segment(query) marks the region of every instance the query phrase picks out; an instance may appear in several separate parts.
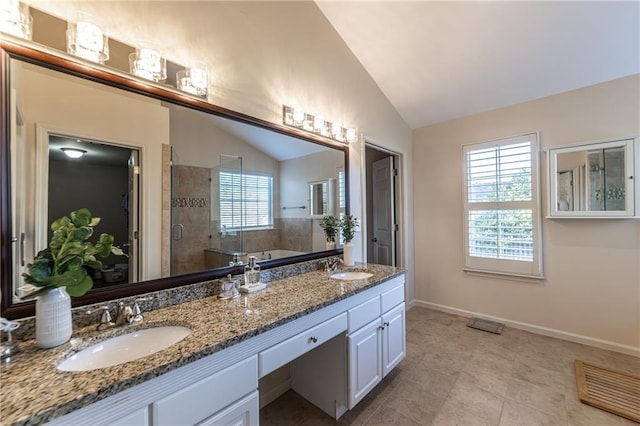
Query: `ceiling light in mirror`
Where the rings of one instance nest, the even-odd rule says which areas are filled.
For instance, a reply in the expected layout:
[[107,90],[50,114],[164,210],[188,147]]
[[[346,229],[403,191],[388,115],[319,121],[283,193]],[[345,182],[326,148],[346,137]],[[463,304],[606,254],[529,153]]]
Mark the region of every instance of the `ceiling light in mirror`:
[[138,77],[157,82],[162,82],[167,79],[166,63],[166,59],[156,50],[149,48],[140,48],[129,55],[129,60],[130,72]]
[[85,150],[74,148],[61,148],[61,149],[64,153],[64,154],[70,158],[76,159],[82,157],[86,152]]
[[66,35],[67,41],[67,52],[76,56],[96,63],[103,64],[109,59],[109,55],[108,36],[95,24],[91,22],[91,16],[80,12],[74,22],[68,22]]
[[345,143],[351,143],[357,141],[357,130],[354,128],[345,128],[338,122],[332,122],[325,120],[323,116],[306,113],[300,108],[283,105],[283,124],[298,128]]
[[16,0],[2,0],[0,7],[0,31],[11,35],[29,40],[32,38],[32,27],[33,19],[29,12],[29,6]]
[[178,89],[194,95],[206,98],[208,93],[208,73],[207,69],[203,67],[197,68],[190,68],[176,72],[176,79]]

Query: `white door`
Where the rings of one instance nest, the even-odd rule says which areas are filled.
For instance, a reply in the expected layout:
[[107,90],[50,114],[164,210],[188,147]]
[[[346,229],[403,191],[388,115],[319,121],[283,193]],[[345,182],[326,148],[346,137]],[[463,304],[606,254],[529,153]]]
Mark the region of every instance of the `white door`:
[[405,306],[404,302],[382,316],[383,325],[382,340],[382,352],[383,378],[405,357],[406,353]]
[[372,177],[373,181],[373,234],[372,238],[373,244],[373,258],[371,259],[373,263],[395,266],[395,228],[394,205],[395,194],[394,193],[394,176],[393,157],[389,156],[373,163]]
[[382,363],[380,347],[381,345],[381,320],[378,318],[348,337],[349,361],[349,409],[352,409],[372,389],[382,380]]

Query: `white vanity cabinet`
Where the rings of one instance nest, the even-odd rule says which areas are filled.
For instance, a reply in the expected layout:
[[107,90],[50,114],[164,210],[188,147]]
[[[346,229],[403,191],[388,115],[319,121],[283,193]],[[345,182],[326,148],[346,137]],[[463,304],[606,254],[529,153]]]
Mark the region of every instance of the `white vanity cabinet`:
[[367,395],[406,355],[406,344],[404,286],[400,285],[378,296],[374,297],[349,311],[348,355],[349,359],[349,409],[351,409]]
[[131,388],[105,399],[53,420],[48,424],[57,425],[76,425],[80,424],[105,425],[150,426],[177,425],[258,425],[258,379],[257,354],[220,370],[222,358],[216,354],[197,361]]
[[336,419],[355,405],[393,368],[405,357],[405,331],[404,276],[403,274],[290,321],[203,358],[141,383],[109,397],[52,420],[49,424],[64,425],[90,424],[95,425],[161,426],[166,425],[257,425],[259,421],[259,404],[258,379],[290,362],[291,370],[291,388]]

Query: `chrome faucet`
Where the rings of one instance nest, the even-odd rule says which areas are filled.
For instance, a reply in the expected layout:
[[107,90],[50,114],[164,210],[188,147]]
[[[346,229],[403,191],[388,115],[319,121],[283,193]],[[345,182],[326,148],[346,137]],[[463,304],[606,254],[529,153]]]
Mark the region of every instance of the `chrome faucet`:
[[143,317],[139,304],[140,301],[150,300],[147,298],[137,298],[132,306],[125,306],[124,302],[120,302],[116,305],[115,312],[115,321],[112,321],[112,318],[109,306],[102,306],[94,310],[87,311],[86,314],[92,314],[98,311],[102,312],[99,325],[97,326],[97,330],[103,330],[111,327],[115,327],[142,321]]
[[119,302],[116,308],[116,315],[115,326],[119,326],[127,324],[130,324],[133,317],[133,309],[129,306],[125,306],[123,302]]
[[343,260],[339,258],[336,258],[332,260],[326,260],[324,263],[324,270],[329,276],[334,273],[338,270],[339,266],[343,264]]

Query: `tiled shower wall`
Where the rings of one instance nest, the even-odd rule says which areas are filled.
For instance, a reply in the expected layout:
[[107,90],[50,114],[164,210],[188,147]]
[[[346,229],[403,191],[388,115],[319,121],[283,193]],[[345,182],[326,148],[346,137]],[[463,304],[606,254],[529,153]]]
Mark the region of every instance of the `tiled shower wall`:
[[172,196],[171,200],[172,212],[171,259],[171,274],[173,275],[205,270],[205,257],[204,250],[210,245],[209,232],[210,198],[209,183],[210,173],[208,168],[186,166],[172,166]]
[[[306,252],[312,252],[312,219],[300,218],[278,218],[274,220],[274,229],[237,232],[231,232],[224,235],[219,234],[219,220],[210,220],[211,202],[210,197],[210,172],[209,168],[175,165],[172,169],[172,199],[171,275],[180,274],[198,271],[219,266],[226,266],[232,257],[212,255],[212,250],[205,256],[205,250],[210,248],[230,252],[241,251],[248,253],[279,249]],[[240,237],[244,240],[240,245]]]

